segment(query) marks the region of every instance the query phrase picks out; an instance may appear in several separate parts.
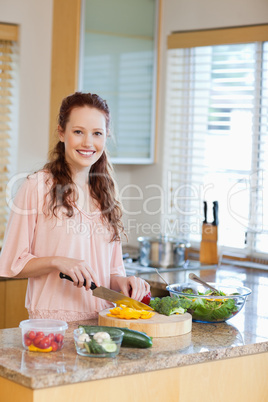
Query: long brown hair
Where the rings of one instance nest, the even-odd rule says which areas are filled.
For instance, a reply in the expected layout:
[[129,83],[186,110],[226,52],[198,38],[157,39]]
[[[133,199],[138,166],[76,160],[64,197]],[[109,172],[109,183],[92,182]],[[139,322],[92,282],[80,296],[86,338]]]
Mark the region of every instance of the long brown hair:
[[[119,202],[116,197],[116,192],[115,183],[112,174],[112,167],[108,160],[105,149],[100,158],[91,167],[88,179],[91,196],[95,199],[100,207],[103,219],[109,226],[112,230],[112,241],[120,239],[120,234],[124,232],[122,221],[122,210]],[[49,209],[52,214],[57,217],[57,209],[63,206],[66,210],[67,217],[73,216],[73,201],[77,199],[77,194],[72,177],[70,168],[65,158],[65,147],[63,142],[59,141],[51,152],[49,162],[45,165],[43,169],[51,173],[53,182],[48,194],[50,196]],[[61,105],[58,118],[58,123],[61,129],[65,131],[70,114],[73,108],[88,106],[96,109],[102,112],[105,116],[107,133],[110,125],[110,113],[109,108],[105,100],[104,100],[96,94],[76,92],[64,98]]]

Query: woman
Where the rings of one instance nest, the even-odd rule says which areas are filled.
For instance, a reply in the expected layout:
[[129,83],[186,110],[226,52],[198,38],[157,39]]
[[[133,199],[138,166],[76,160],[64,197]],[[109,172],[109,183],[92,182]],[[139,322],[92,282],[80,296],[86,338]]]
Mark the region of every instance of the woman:
[[[149,291],[148,283],[137,277],[126,277],[123,263],[120,236],[123,232],[121,207],[115,196],[115,187],[105,150],[106,140],[109,133],[110,115],[108,104],[97,95],[77,92],[63,99],[58,118],[58,132],[59,140],[54,149],[49,163],[41,170],[27,178],[16,195],[7,227],[0,262],[0,276],[29,279],[26,297],[26,305],[30,318],[51,318],[69,321],[88,319],[96,317],[98,312],[110,306],[109,303],[93,296],[89,288],[92,281],[97,285],[105,286],[128,295],[132,292],[131,297],[140,301]],[[71,276],[73,283],[60,279],[59,272]],[[86,278],[86,287],[82,286]]]

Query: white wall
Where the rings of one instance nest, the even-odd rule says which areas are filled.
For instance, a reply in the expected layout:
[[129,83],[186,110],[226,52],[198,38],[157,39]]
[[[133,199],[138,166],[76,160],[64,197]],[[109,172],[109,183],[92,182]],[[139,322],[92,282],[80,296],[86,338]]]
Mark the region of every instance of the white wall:
[[267,0],[187,0],[163,0],[163,34],[164,36],[176,30],[188,30],[214,28],[247,25],[260,24],[268,22],[268,4]]
[[19,96],[18,149],[17,172],[29,172],[37,169],[43,165],[47,158],[49,134],[49,113],[50,91],[51,51],[52,27],[52,10],[53,0],[0,0],[0,23],[14,23],[19,25],[19,59],[20,63],[19,68],[19,75],[20,79],[19,88]]
[[[131,224],[132,228],[129,234],[129,244],[137,245],[136,236],[149,233],[151,225],[160,223],[161,213],[154,214],[159,208],[159,199],[146,204],[146,200],[161,193],[147,187],[152,184],[162,186],[162,160],[164,139],[165,83],[166,38],[172,31],[189,30],[268,23],[268,0],[162,0],[163,5],[161,25],[159,84],[157,162],[150,166],[115,166],[117,180],[121,191],[130,183],[140,187],[142,196],[139,200],[135,199],[122,203],[126,210],[136,215],[125,213],[125,225]],[[51,62],[52,12],[53,0],[0,0],[0,22],[18,23],[20,27],[20,77],[21,75],[19,102],[20,106],[19,119],[19,149],[17,170],[21,172],[34,170],[43,165],[47,158],[49,127],[50,68]],[[133,189],[128,193],[134,197],[138,196],[137,190]],[[147,205],[152,214],[148,214],[144,210]]]

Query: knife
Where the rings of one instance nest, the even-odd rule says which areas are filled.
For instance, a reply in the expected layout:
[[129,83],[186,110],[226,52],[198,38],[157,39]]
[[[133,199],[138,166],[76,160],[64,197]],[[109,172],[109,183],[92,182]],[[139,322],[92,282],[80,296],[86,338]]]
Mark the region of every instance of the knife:
[[[97,287],[94,282],[91,282],[91,284],[90,289],[91,289],[94,296],[116,304],[123,304],[129,307],[139,310],[153,310],[151,307],[143,303],[124,295],[123,294],[104,287],[102,286]],[[61,279],[66,279],[73,282],[72,278],[69,276],[60,272],[59,276],[60,276]],[[86,279],[84,279],[83,287],[84,286],[86,286]]]
[[204,219],[203,223],[206,224],[207,222],[207,202],[205,201],[203,202],[204,206]]
[[218,201],[214,201],[213,204],[213,220],[212,225],[217,226],[218,226],[219,221],[218,220]]

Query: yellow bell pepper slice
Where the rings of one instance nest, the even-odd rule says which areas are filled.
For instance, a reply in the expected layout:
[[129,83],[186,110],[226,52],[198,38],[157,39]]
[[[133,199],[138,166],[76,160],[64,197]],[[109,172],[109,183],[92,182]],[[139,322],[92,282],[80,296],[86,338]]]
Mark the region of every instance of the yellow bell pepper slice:
[[52,350],[52,346],[49,347],[45,349],[42,349],[37,347],[32,344],[29,347],[28,345],[28,350],[37,352],[41,352],[45,353],[53,351]]
[[124,319],[137,319],[141,318],[143,319],[147,319],[151,318],[154,314],[154,312],[152,312],[145,310],[137,310],[133,308],[128,307],[125,305],[120,305],[120,307],[116,307],[112,309],[109,310],[109,313],[107,313],[107,316],[112,317]]

